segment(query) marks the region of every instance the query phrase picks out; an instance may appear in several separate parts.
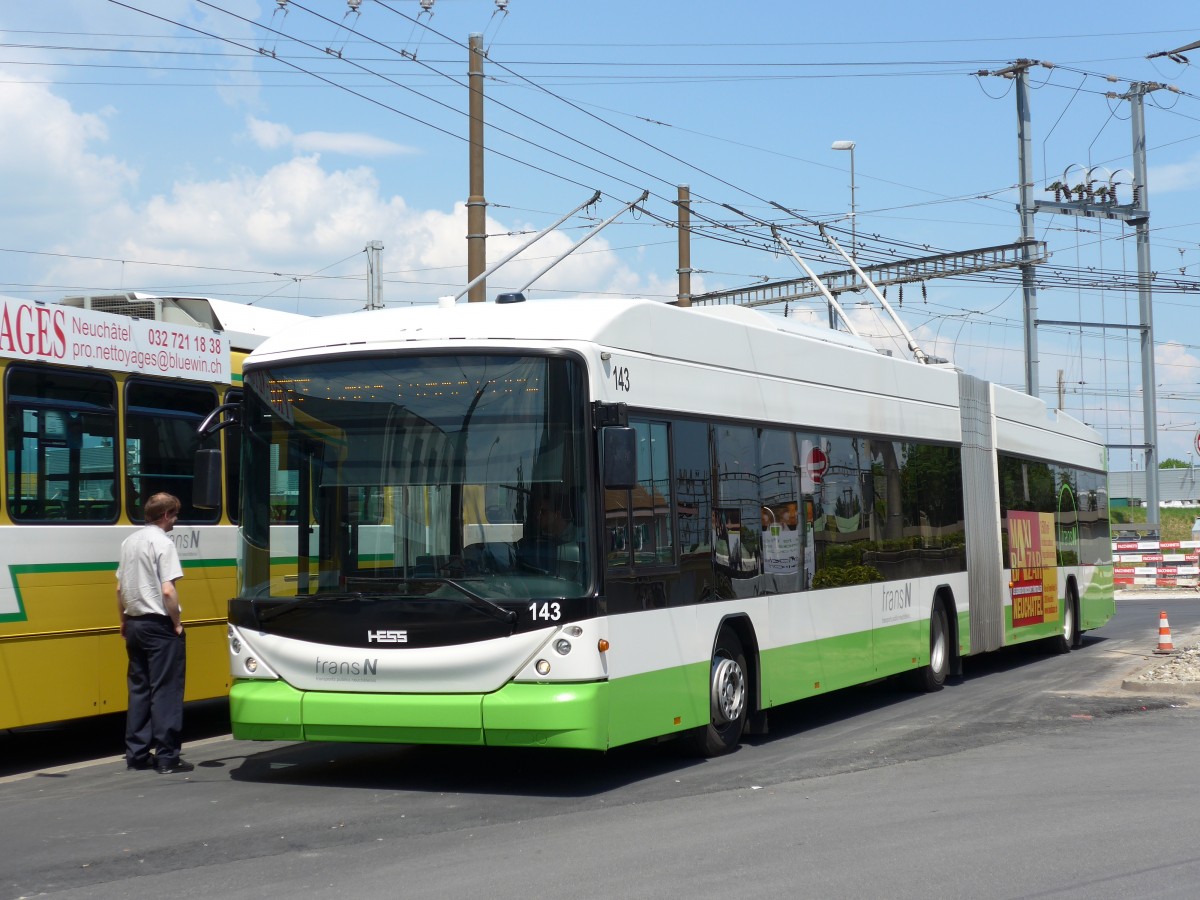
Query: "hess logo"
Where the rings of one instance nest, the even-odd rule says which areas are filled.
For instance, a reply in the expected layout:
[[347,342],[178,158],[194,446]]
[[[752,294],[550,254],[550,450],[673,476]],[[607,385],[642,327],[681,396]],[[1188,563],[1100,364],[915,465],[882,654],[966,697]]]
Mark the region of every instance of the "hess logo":
[[408,638],[406,630],[368,630],[367,635],[368,643],[407,643]]

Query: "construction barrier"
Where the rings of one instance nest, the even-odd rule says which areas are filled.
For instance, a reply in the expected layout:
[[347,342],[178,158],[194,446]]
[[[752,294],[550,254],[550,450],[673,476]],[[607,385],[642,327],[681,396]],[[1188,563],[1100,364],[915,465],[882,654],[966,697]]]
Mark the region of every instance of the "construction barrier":
[[1114,583],[1119,586],[1188,587],[1195,588],[1200,586],[1200,541],[1117,540],[1113,542]]

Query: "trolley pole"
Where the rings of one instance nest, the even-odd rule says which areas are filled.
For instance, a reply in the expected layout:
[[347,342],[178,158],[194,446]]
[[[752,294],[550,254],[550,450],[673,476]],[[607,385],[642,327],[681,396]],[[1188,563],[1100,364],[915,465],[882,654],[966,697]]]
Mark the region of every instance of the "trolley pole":
[[[471,282],[486,271],[486,203],[484,192],[483,43],[482,33],[474,33],[469,36],[469,195],[467,202],[467,239],[468,243],[467,280]],[[468,302],[486,302],[486,279],[481,279],[468,291]]]

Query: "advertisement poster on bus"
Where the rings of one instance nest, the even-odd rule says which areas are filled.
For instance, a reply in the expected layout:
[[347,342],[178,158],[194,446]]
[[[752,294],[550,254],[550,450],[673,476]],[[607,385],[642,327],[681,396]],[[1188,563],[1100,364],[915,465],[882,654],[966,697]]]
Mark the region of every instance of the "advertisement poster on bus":
[[1058,616],[1057,557],[1054,514],[1010,510],[1007,517],[1009,544],[1012,614],[1012,627],[1017,628],[1055,620]]
[[231,362],[229,342],[223,333],[174,323],[131,318],[77,307],[0,297],[0,356],[22,360],[187,378],[202,381],[222,382],[230,378]]

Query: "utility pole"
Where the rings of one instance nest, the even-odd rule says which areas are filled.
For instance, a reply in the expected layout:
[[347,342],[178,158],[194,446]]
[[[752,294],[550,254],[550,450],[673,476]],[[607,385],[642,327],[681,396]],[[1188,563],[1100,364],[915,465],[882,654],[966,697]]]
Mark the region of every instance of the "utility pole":
[[1131,105],[1132,147],[1134,183],[1134,205],[1145,213],[1135,221],[1142,370],[1144,448],[1148,521],[1158,522],[1160,518],[1158,480],[1156,395],[1153,336],[1149,216],[1144,109],[1144,94],[1166,86],[1156,83],[1132,83],[1127,97]]
[[[468,244],[467,281],[472,282],[486,270],[486,202],[484,194],[484,182],[483,37],[480,32],[469,35],[469,196],[467,202],[467,238]],[[468,302],[486,302],[486,279],[481,279],[468,291]]]
[[678,282],[677,307],[691,307],[691,288],[690,241],[690,189],[688,185],[677,185],[678,224]]
[[[1021,267],[1023,300],[1023,317],[1026,393],[1036,397],[1040,395],[1037,329],[1037,296],[1033,250],[1035,238],[1034,216],[1035,208],[1033,189],[1031,120],[1028,91],[1028,69],[1040,62],[1021,58],[1008,67],[989,73],[985,73],[1014,80],[1018,116],[1019,212],[1021,223],[1021,240],[1025,245]],[[1044,63],[1047,68],[1052,64]]]
[[1032,246],[1035,239],[1031,124],[1028,91],[1028,69],[1033,61],[1022,60],[1015,69],[1018,120],[1019,174],[1019,193],[1021,228],[1021,240],[1026,243],[1023,262],[1021,267],[1024,317],[1024,337],[1026,393],[1036,397],[1040,395],[1037,329],[1037,295],[1034,265],[1032,261]]
[[1028,89],[1028,70],[1035,65],[1053,69],[1053,64],[1029,59],[1018,59],[1010,66],[994,71],[981,70],[975,74],[979,76],[991,75],[1014,80],[1018,119],[1019,199],[1018,207],[1021,223],[1021,240],[1025,247],[1021,268],[1022,275],[1025,372],[1025,391],[1035,397],[1040,395],[1037,332],[1037,300],[1034,251],[1035,233],[1034,225],[1035,201],[1033,195],[1032,148],[1031,122]]
[[365,248],[368,261],[368,297],[367,310],[383,309],[382,290],[381,252],[384,248],[382,241],[374,240],[367,244]]

